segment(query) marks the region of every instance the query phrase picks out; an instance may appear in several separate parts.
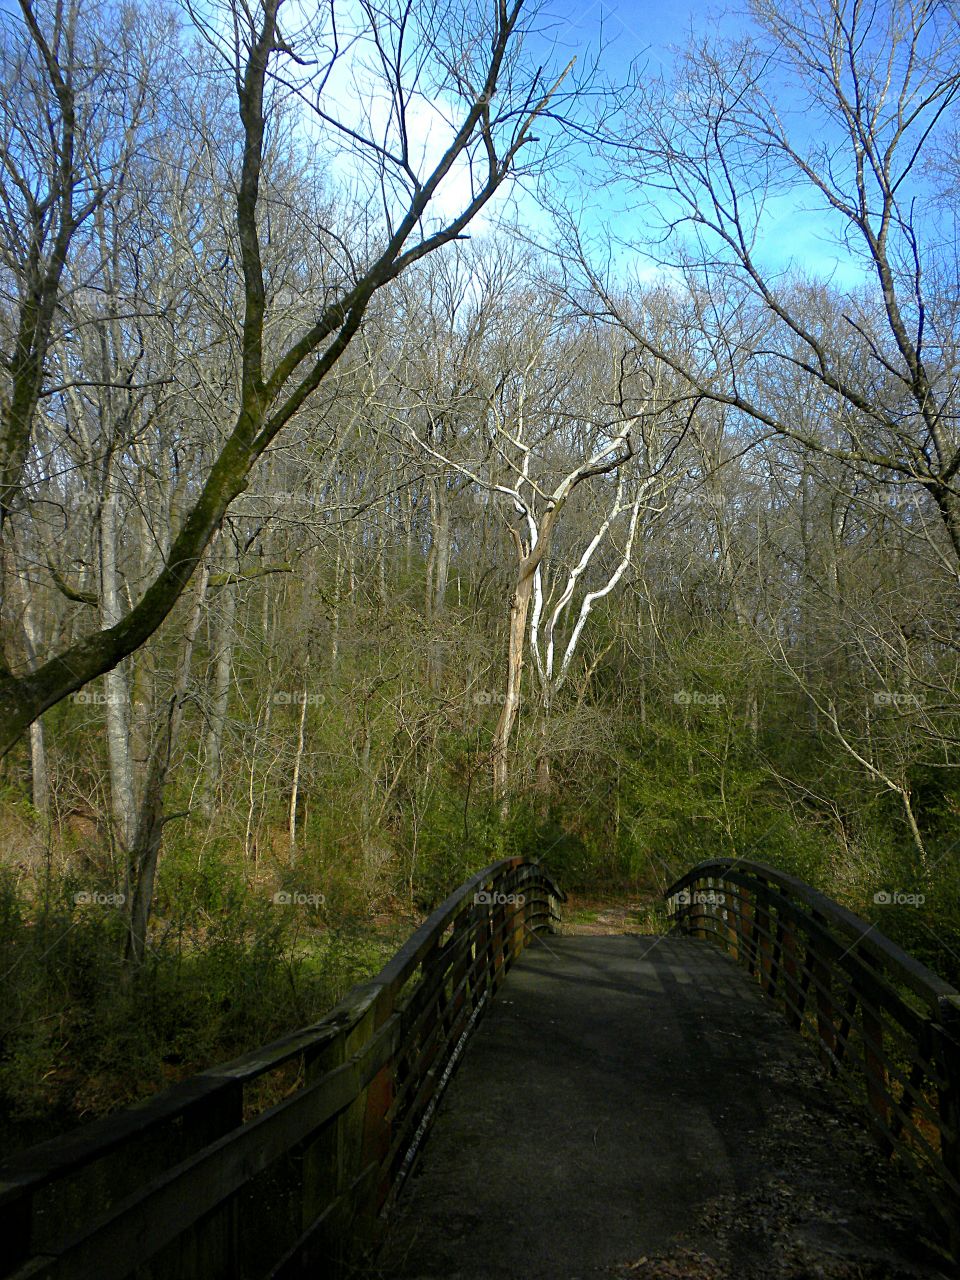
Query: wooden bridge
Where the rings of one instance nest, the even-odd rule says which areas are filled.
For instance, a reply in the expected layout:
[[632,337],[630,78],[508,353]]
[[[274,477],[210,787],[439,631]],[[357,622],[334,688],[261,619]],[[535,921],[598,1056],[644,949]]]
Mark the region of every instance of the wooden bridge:
[[[0,1168],[0,1276],[23,1280],[284,1280],[289,1277],[505,1278],[793,1276],[950,1277],[960,1264],[960,994],[861,920],[795,879],[753,862],[715,861],[696,866],[667,891],[673,930],[667,937],[569,937],[558,933],[563,894],[538,863],[511,858],[471,878],[435,912],[373,981],[355,988],[325,1019],[228,1064],[208,1070],[140,1105],[18,1155]],[[266,1080],[284,1100],[263,1109]]]

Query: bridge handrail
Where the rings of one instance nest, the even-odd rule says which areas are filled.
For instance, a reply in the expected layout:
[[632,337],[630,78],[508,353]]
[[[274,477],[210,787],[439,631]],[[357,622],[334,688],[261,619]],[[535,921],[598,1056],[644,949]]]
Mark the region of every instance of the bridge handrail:
[[665,897],[671,897],[698,879],[711,875],[723,875],[735,880],[735,869],[742,869],[745,875],[758,876],[787,890],[791,896],[800,899],[832,921],[836,928],[856,942],[860,948],[875,956],[910,989],[934,1008],[938,1007],[942,998],[958,996],[958,991],[938,975],[850,910],[798,878],[762,863],[739,859],[714,859],[703,861],[688,871],[665,891]]
[[[154,1259],[165,1280],[195,1275],[200,1256],[205,1279],[291,1275],[307,1256],[317,1257],[333,1274],[350,1259],[351,1238],[373,1237],[378,1216],[410,1168],[413,1152],[468,1033],[515,959],[537,931],[555,928],[564,894],[538,863],[517,856],[492,864],[466,881],[438,907],[372,980],[357,985],[320,1021],[195,1075],[149,1100],[24,1151],[0,1166],[0,1231],[5,1239],[0,1276],[119,1279]],[[272,1249],[246,1231],[241,1208],[245,1187],[267,1188],[286,1202],[287,1229],[274,1228]],[[257,1115],[244,1091],[269,1074],[296,1066],[297,1075],[288,1096]],[[178,1205],[178,1186],[191,1190],[187,1206]],[[278,1168],[300,1162],[295,1178]]]
[[738,859],[709,859],[689,869],[665,890],[674,930],[721,945],[746,967],[768,995],[780,1001],[793,1028],[812,1036],[824,1067],[865,1098],[869,1117],[888,1154],[897,1154],[925,1174],[921,1181],[943,1223],[952,1253],[960,1261],[960,992],[857,915],[798,878],[761,863]]

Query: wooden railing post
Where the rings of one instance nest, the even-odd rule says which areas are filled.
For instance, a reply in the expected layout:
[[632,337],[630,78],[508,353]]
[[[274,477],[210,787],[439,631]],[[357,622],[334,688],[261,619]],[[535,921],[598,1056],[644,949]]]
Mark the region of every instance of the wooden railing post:
[[[815,941],[808,939],[808,961],[812,981],[815,987],[816,1012],[819,1053],[822,1065],[833,1075],[837,1070],[835,1008],[833,997],[833,978],[832,967],[816,948]],[[813,918],[819,923],[825,923],[820,913],[814,911]]]
[[524,947],[524,933],[523,924],[525,903],[516,902],[519,895],[515,879],[511,877],[508,895],[516,900],[507,904],[509,924],[510,947],[511,963],[518,959]]
[[782,966],[784,978],[782,988],[786,1004],[786,1013],[789,1023],[798,1031],[802,1025],[805,1000],[805,993],[801,988],[796,948],[796,936],[791,922],[787,920],[782,923]]
[[754,917],[756,905],[750,891],[741,886],[741,896],[740,900],[743,949],[743,956],[747,969],[751,976],[756,976],[757,970],[757,940]]
[[[301,1167],[301,1231],[306,1232],[315,1226],[324,1209],[334,1203],[339,1193],[343,1160],[343,1135],[340,1125],[335,1121],[323,1129],[303,1151]],[[338,1224],[328,1218],[314,1232],[305,1261],[314,1266],[323,1267],[328,1274],[336,1276],[335,1256]],[[346,1032],[342,1031],[321,1052],[307,1056],[304,1065],[305,1083],[309,1085],[344,1063],[346,1054]]]
[[[383,1165],[390,1150],[393,1130],[390,1114],[396,1088],[396,1058],[391,1056],[367,1087],[366,1107],[363,1133],[361,1167],[365,1168],[375,1161],[381,1168],[372,1208],[374,1217],[386,1201],[390,1188],[390,1170]],[[373,1029],[378,1030],[394,1012],[393,1003],[384,1001],[383,1007],[376,1010]]]
[[868,1105],[875,1115],[886,1125],[889,1118],[889,1103],[887,1095],[887,1072],[883,1049],[884,1033],[882,1020],[867,1004],[868,994],[861,988],[859,994],[861,1018],[861,1037],[863,1042],[865,1086]]
[[548,890],[547,895],[547,906],[549,918],[548,925],[548,931],[552,934],[558,934],[560,931],[560,904],[558,898],[554,895],[552,891]]
[[475,985],[475,1007],[483,997],[493,991],[493,972],[495,966],[491,912],[482,906],[474,906],[477,913],[477,921],[475,927],[475,952],[478,962],[482,956],[482,964],[479,977]]
[[774,997],[778,995],[778,987],[782,980],[784,951],[784,921],[779,911],[777,911],[774,925],[768,994]]
[[506,932],[505,927],[505,905],[494,902],[490,907],[489,914],[492,937],[493,963],[491,978],[491,984],[494,991],[498,988],[502,980],[505,957]]
[[738,962],[742,962],[744,958],[744,925],[742,913],[742,904],[741,889],[739,885],[730,886],[736,892],[731,894],[731,904],[733,931],[733,955]]
[[762,990],[772,995],[770,920],[769,903],[766,895],[767,887],[765,882],[758,880],[755,900],[753,928],[756,946],[754,956],[759,962],[759,974]]
[[[382,1125],[392,1085],[393,1061],[387,1076],[382,1072],[325,1126],[303,1153],[302,1166],[301,1227],[310,1237],[300,1260],[300,1267],[322,1268],[322,1273],[333,1280],[347,1272],[358,1244],[365,1239],[366,1220],[360,1233],[353,1230],[357,1207],[350,1198],[359,1174],[374,1157],[370,1147],[375,1141],[378,1150],[383,1139],[375,1136],[377,1125]],[[321,1053],[314,1055],[305,1064],[306,1083],[312,1083],[344,1064],[363,1050],[386,1015],[381,998],[367,987],[358,990],[357,1014]]]
[[[948,1173],[956,1183],[960,1183],[960,997],[941,997],[939,1002],[940,1022],[939,1034],[940,1060],[939,1066],[945,1083],[939,1091],[939,1115],[941,1127],[941,1158]],[[954,1191],[951,1198],[951,1210],[948,1216],[951,1250],[955,1258],[960,1258],[960,1195]]]
[[688,907],[692,924],[691,935],[699,940],[706,940],[706,933],[704,922],[704,904],[702,896],[704,891],[698,878],[689,888],[690,901]]
[[733,913],[734,903],[734,897],[731,891],[733,886],[729,885],[725,879],[718,880],[720,894],[723,899],[720,910],[721,927],[725,948],[736,958],[738,941],[735,925],[735,917]]
[[[453,1027],[469,996],[466,988],[458,993],[458,989],[467,976],[470,964],[470,947],[463,947],[460,957],[451,964],[449,975],[451,998],[444,1015],[444,1028],[448,1033]],[[469,914],[457,918],[448,945],[452,947],[460,945],[464,932],[470,928]]]
[[530,935],[533,930],[532,925],[535,903],[540,894],[540,885],[531,878],[522,882],[524,894],[524,901],[521,913],[521,946],[523,950],[529,945],[531,940]]

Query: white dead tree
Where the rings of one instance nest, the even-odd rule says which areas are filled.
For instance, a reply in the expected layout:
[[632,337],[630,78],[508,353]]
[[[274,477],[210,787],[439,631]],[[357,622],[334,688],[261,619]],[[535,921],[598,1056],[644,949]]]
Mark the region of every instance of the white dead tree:
[[[575,433],[587,456],[569,468],[572,441],[560,441],[565,406],[540,404],[534,413],[528,412],[528,388],[537,365],[543,360],[547,337],[537,345],[515,378],[515,402],[510,406],[500,394],[489,397],[484,450],[487,462],[472,464],[443,452],[408,419],[405,424],[411,444],[444,467],[469,479],[481,489],[508,499],[516,518],[506,526],[516,551],[516,570],[509,605],[508,650],[505,690],[491,749],[494,793],[505,810],[510,790],[509,745],[519,710],[527,629],[546,710],[566,678],[589,616],[597,601],[613,591],[628,568],[641,515],[669,485],[665,470],[682,436],[675,436],[668,446],[655,424],[664,410],[657,387],[644,401],[642,410],[624,415],[623,377],[619,386],[619,419],[592,429],[580,421]],[[549,589],[544,590],[544,571],[560,517],[581,485],[616,475],[615,491],[578,560],[565,573],[554,571]],[[601,586],[582,594],[576,620],[557,663],[557,638],[598,552],[611,541],[614,529],[626,525],[626,536],[616,563]],[[558,480],[555,456],[559,450],[566,457]],[[544,474],[533,475],[534,460]],[[639,475],[627,477],[636,462]],[[561,389],[561,398],[574,393]]]
[[[625,478],[622,468],[618,472],[616,490],[606,514],[575,565],[566,571],[562,589],[557,594],[557,588],[564,575],[557,574],[552,588],[545,597],[543,585],[543,565],[538,566],[534,576],[533,607],[530,624],[530,645],[545,701],[549,701],[566,680],[584,628],[595,604],[613,591],[630,565],[641,510],[649,510],[656,496],[663,492],[664,482],[659,475],[646,475],[635,488],[632,496],[625,498]],[[616,564],[603,586],[582,595],[576,619],[564,646],[561,641],[558,648],[558,631],[574,605],[581,578],[586,574],[600,549],[607,542],[615,525],[623,525],[622,516],[628,516],[625,541]],[[561,648],[563,652],[558,664],[557,655]]]
[[[596,604],[614,592],[630,567],[638,531],[666,510],[664,496],[676,478],[668,473],[668,464],[674,455],[679,437],[665,438],[657,419],[642,413],[628,423],[630,455],[617,462],[615,487],[611,498],[592,515],[592,533],[576,561],[550,566],[545,555],[533,575],[533,603],[529,628],[529,644],[538,681],[543,715],[543,739],[538,766],[540,790],[547,793],[550,783],[549,723],[556,696],[569,677],[585,629]],[[583,589],[591,581],[596,585]]]

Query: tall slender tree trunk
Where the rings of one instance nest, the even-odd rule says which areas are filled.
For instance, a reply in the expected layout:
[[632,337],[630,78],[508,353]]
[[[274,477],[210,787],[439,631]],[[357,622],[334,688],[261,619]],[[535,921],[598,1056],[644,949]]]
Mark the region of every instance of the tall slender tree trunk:
[[[33,808],[40,816],[45,828],[49,827],[50,813],[50,798],[49,775],[43,723],[39,717],[30,726],[31,792]],[[22,593],[22,616],[27,660],[31,669],[36,665],[37,635],[35,618],[29,593],[25,588]]]
[[509,624],[507,674],[505,694],[493,739],[492,758],[494,794],[500,805],[501,816],[506,818],[509,808],[509,744],[519,707],[527,619],[533,586],[533,572],[521,575],[511,601]]
[[135,840],[128,863],[128,933],[125,959],[129,967],[139,966],[145,953],[148,925],[153,903],[154,889],[164,827],[171,818],[164,815],[164,794],[172,759],[173,750],[179,734],[188,687],[196,638],[202,618],[209,584],[209,563],[206,558],[202,565],[193,609],[188,620],[164,723],[160,726],[151,750],[138,817]]
[[[451,524],[449,504],[443,486],[438,481],[433,500],[433,522],[431,546],[428,563],[428,574],[426,586],[428,618],[439,618],[444,614],[449,577],[451,546]],[[430,644],[427,657],[429,682],[432,688],[439,689],[443,675],[443,643],[439,638]]]
[[543,715],[540,730],[540,740],[536,772],[536,783],[538,810],[543,818],[549,814],[552,793],[552,765],[549,746],[550,732],[551,706],[549,696],[544,700]]
[[910,793],[905,787],[900,794],[911,835],[918,853],[921,873],[925,876],[927,867],[927,854],[921,834],[912,805]]
[[308,700],[308,682],[305,674],[303,685],[303,693],[300,711],[297,746],[294,760],[289,811],[289,824],[290,865],[293,866],[296,859],[297,845],[297,810],[300,776],[305,744],[305,728]]
[[[104,676],[106,702],[105,715],[112,811],[116,834],[124,856],[128,856],[136,837],[137,805],[130,736],[130,704],[128,676],[125,664],[119,664]],[[101,624],[105,630],[119,622],[122,616],[116,557],[118,538],[116,497],[108,474],[108,492],[102,503],[100,518]]]
[[[210,820],[217,806],[217,794],[222,773],[222,755],[232,677],[236,618],[239,584],[229,581],[221,589],[221,610],[216,632],[215,659],[211,694],[204,737],[203,776],[200,806],[205,819]],[[235,557],[233,563],[235,570],[239,572],[239,562]]]
[[341,617],[341,583],[343,560],[341,549],[338,544],[335,564],[334,575],[331,627],[330,658],[331,670],[336,671],[339,657]]

